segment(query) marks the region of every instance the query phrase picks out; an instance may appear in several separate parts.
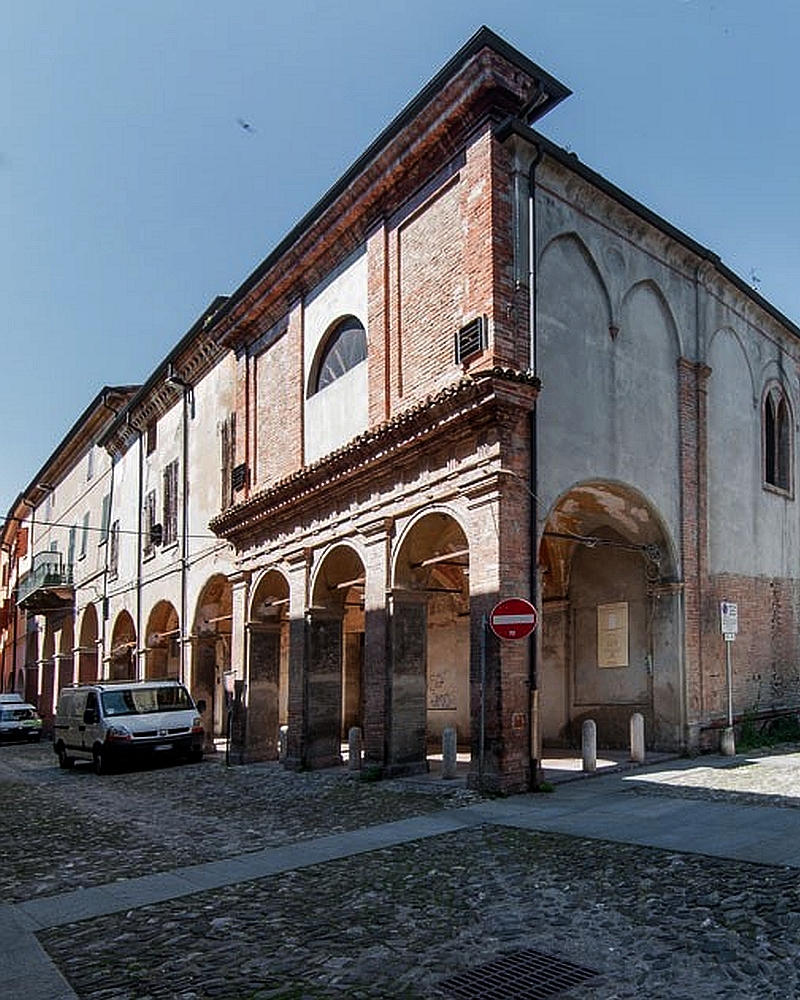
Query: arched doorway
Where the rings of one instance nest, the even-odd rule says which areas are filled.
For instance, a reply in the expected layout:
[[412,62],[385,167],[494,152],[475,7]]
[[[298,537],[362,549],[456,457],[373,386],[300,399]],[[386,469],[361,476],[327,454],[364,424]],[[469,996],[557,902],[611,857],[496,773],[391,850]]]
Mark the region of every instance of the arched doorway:
[[82,617],[79,636],[78,659],[78,681],[83,684],[91,683],[99,678],[98,665],[98,648],[99,626],[97,612],[94,604],[89,604],[84,610]]
[[428,753],[440,753],[444,728],[456,729],[458,743],[465,751],[469,746],[471,733],[469,548],[464,531],[452,515],[444,512],[432,512],[424,515],[412,525],[399,545],[394,567],[391,625],[392,662],[390,692],[390,767],[403,768],[425,765]]
[[226,733],[227,714],[224,679],[231,669],[232,589],[227,577],[222,574],[216,574],[205,584],[197,603],[193,632],[193,657],[191,687],[195,701],[206,703],[203,718],[209,750],[213,748],[213,740],[224,737]]
[[248,755],[253,759],[277,759],[279,755],[279,728],[288,721],[289,586],[285,577],[278,571],[269,571],[260,579],[253,593],[248,626],[249,634],[248,719]]
[[180,674],[180,627],[177,611],[169,601],[159,601],[152,610],[148,622],[146,632],[147,641],[146,648],[145,677],[149,679],[178,679]]
[[542,738],[545,746],[579,746],[582,722],[589,717],[597,723],[598,745],[608,748],[628,747],[631,715],[637,711],[644,716],[648,746],[670,745],[680,730],[680,648],[677,625],[679,615],[673,551],[663,523],[650,503],[633,488],[614,482],[591,482],[577,485],[559,499],[549,513],[542,539],[539,562],[542,581],[542,657],[538,679]]
[[109,679],[114,680],[126,680],[135,678],[134,661],[134,653],[136,646],[136,632],[132,616],[126,611],[122,611],[116,618],[112,632],[111,644],[109,660]]
[[312,591],[312,605],[308,613],[306,679],[306,757],[309,765],[328,766],[341,762],[341,745],[351,727],[363,728],[364,602],[365,568],[360,555],[349,545],[339,544],[325,555],[315,576]]

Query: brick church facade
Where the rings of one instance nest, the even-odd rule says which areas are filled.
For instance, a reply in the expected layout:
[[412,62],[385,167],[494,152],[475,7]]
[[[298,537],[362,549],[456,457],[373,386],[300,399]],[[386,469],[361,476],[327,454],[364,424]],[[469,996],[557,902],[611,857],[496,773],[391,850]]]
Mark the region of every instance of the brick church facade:
[[[725,648],[718,621],[721,601],[737,602],[740,620],[731,696],[738,716],[768,717],[800,708],[798,645],[800,526],[794,494],[800,331],[706,250],[549,141],[534,128],[570,91],[486,28],[460,50],[244,283],[208,315],[197,335],[231,370],[230,413],[220,415],[230,488],[210,520],[210,529],[229,548],[199,628],[187,636],[177,669],[191,684],[205,648],[213,687],[214,656],[240,683],[243,753],[249,759],[277,758],[279,729],[286,725],[286,766],[319,767],[337,763],[349,728],[362,729],[365,761],[389,775],[422,770],[445,728],[455,728],[476,787],[513,793],[534,784],[543,746],[574,746],[584,718],[596,720],[600,745],[626,746],[631,714],[642,713],[649,747],[691,751],[715,745],[726,716]],[[496,603],[512,596],[531,600],[541,623],[530,640],[502,640],[486,624]],[[121,450],[123,415],[105,439]],[[225,642],[212,640],[225,619]]]

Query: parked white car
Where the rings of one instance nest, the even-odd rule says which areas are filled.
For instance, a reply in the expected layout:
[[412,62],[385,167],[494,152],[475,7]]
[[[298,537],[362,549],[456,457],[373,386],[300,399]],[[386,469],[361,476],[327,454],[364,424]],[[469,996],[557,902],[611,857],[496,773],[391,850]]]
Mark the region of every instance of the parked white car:
[[34,706],[20,700],[0,702],[0,739],[14,741],[40,742],[42,730],[42,720]]

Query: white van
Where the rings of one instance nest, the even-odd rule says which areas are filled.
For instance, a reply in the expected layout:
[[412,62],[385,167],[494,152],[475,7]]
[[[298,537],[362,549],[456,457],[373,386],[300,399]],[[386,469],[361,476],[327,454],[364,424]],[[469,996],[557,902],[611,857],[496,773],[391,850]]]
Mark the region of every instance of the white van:
[[201,761],[203,753],[204,730],[198,709],[184,685],[175,681],[153,681],[106,682],[65,688],[60,692],[54,723],[53,746],[61,768],[70,768],[77,759],[91,760],[98,775],[112,770],[116,764],[161,756],[183,757],[193,761]]

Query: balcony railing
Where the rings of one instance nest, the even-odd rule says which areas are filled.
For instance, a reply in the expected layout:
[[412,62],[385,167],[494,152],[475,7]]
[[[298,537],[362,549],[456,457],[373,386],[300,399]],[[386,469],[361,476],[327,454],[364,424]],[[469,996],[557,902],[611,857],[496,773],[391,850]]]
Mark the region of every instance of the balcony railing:
[[32,569],[19,581],[17,602],[31,610],[41,607],[63,607],[74,599],[73,582],[73,566],[65,564],[61,552],[46,551],[34,554]]

